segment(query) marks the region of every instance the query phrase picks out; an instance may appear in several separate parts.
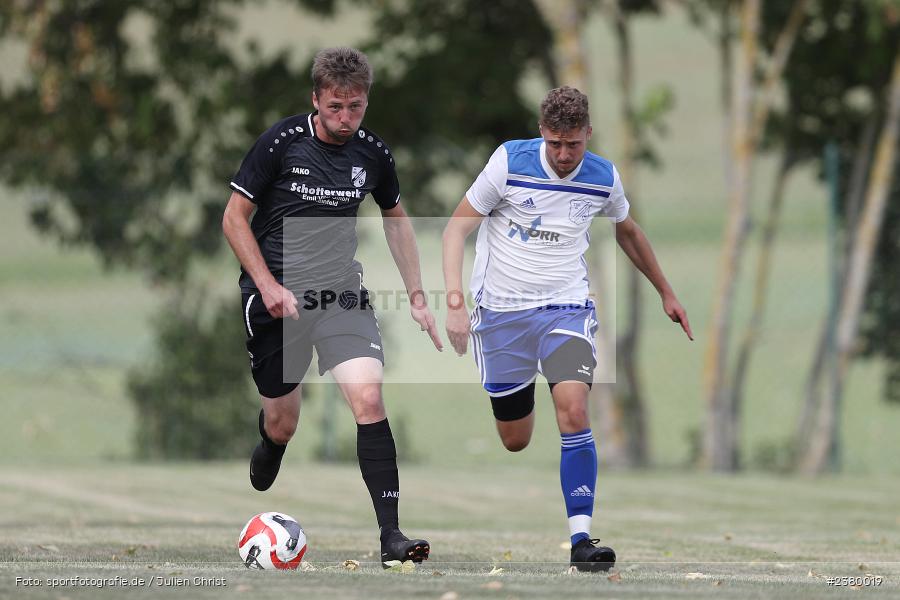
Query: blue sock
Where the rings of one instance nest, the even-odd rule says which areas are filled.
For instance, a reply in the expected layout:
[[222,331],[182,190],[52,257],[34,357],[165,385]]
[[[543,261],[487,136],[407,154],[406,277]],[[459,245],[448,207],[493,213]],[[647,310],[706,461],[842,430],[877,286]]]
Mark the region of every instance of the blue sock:
[[572,545],[583,539],[588,539],[590,530],[598,468],[597,463],[597,455],[591,428],[574,433],[561,435],[560,479],[567,513]]

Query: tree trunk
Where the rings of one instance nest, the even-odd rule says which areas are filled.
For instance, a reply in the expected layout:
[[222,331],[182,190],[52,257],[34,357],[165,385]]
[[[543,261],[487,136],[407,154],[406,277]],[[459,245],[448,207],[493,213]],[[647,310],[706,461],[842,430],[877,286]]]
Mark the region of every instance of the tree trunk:
[[732,405],[732,418],[736,431],[741,429],[742,406],[746,376],[759,335],[763,318],[774,250],[775,239],[779,225],[788,176],[793,166],[793,159],[788,148],[782,161],[774,184],[760,243],[760,251],[756,265],[753,304],[750,318],[741,339],[733,372],[731,389],[733,394]]
[[729,150],[733,167],[733,175],[729,191],[729,208],[728,221],[719,270],[719,276],[704,367],[705,393],[708,408],[703,460],[705,466],[717,471],[731,471],[737,468],[737,432],[734,428],[732,398],[727,392],[726,368],[736,285],[747,233],[749,213],[750,175],[754,150],[751,129],[751,116],[760,11],[760,0],[744,0],[741,13],[740,43],[734,83],[732,146]]
[[894,175],[900,119],[900,53],[895,59],[888,97],[888,111],[880,136],[865,198],[855,231],[841,296],[840,310],[836,327],[834,374],[827,380],[813,424],[808,446],[804,448],[799,461],[799,469],[806,474],[818,474],[825,470],[836,439],[837,424],[839,417],[837,408],[842,395],[850,361],[852,357],[870,274],[872,260],[880,232],[886,205]]
[[[804,392],[804,400],[794,438],[794,446],[799,450],[809,447],[813,421],[818,409],[818,403],[821,398],[822,380],[833,360],[832,349],[836,316],[840,309],[839,305],[831,308],[824,318],[820,334],[816,343],[814,357],[808,374]],[[844,219],[844,230],[854,232],[865,193],[865,187],[871,159],[874,152],[879,126],[883,112],[879,110],[873,110],[860,137],[851,173]],[[846,269],[853,240],[851,235],[847,233],[839,246],[838,254],[837,277],[838,285],[842,286],[846,278]]]
[[[718,38],[720,79],[719,95],[723,121],[722,132],[723,149],[727,150],[732,147],[733,89],[733,62],[732,39],[733,35],[732,20],[732,2],[729,0],[721,2],[720,9],[720,26]],[[733,185],[733,166],[726,151],[723,162],[723,172],[726,189],[731,189]]]
[[[758,56],[758,43],[761,0],[743,0],[740,21],[740,42],[731,100],[727,107],[731,112],[731,130],[728,165],[726,171],[729,200],[729,213],[719,271],[719,276],[704,367],[705,393],[708,410],[704,442],[703,463],[712,470],[731,471],[738,468],[740,393],[733,393],[734,382],[729,382],[727,376],[730,337],[734,306],[734,296],[749,225],[750,178],[754,154],[765,127],[776,86],[781,77],[803,20],[808,0],[795,0],[790,16],[776,39],[757,98],[754,72]],[[720,51],[724,54],[730,51],[727,41],[721,40]],[[723,32],[727,31],[728,13],[723,13]],[[730,66],[729,56],[723,56],[723,68]]]
[[589,72],[587,54],[585,47],[583,28],[587,12],[587,4],[585,0],[535,0],[536,5],[552,32],[554,41],[553,63],[555,64],[556,77],[552,79],[551,84],[570,85],[589,95]]
[[766,122],[772,105],[772,101],[777,87],[804,19],[808,0],[795,0],[788,18],[776,41],[769,59],[759,90],[753,113],[753,122],[751,126],[751,136],[756,142],[762,138]]
[[[642,276],[636,268],[629,263],[628,268],[627,308],[628,314],[624,332],[617,338],[617,376],[614,400],[618,408],[624,438],[617,466],[626,467],[640,467],[648,465],[649,447],[647,436],[646,412],[639,372],[639,342],[642,306]],[[635,157],[638,133],[634,107],[633,62],[631,39],[627,16],[616,1],[614,5],[613,21],[618,51],[618,76],[620,92],[620,133],[621,155],[617,165],[620,176],[626,187],[632,217],[638,218],[639,210]]]

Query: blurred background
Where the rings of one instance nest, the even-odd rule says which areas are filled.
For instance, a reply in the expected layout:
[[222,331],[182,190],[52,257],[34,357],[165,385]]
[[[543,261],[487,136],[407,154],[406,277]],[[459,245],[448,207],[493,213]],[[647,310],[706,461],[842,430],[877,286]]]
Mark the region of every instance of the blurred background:
[[[900,6],[896,0],[494,0],[265,0],[8,0],[0,5],[0,387],[0,464],[246,459],[255,441],[258,401],[247,367],[237,285],[238,267],[220,232],[228,181],[257,135],[281,117],[310,110],[310,59],[320,47],[353,44],[370,54],[376,78],[365,123],[387,140],[397,158],[406,210],[419,217],[447,216],[500,141],[537,136],[537,106],[548,89],[567,83],[589,93],[594,132],[591,149],[618,164],[632,208],[693,322],[694,343],[666,318],[654,291],[619,254],[614,315],[617,383],[593,388],[593,417],[602,459],[609,467],[767,471],[814,474],[835,470],[900,475],[900,374],[900,184],[896,176],[900,86]],[[438,385],[386,384],[385,397],[402,458],[421,463],[470,465],[510,460],[548,467],[558,461],[558,440],[546,386],[539,386],[538,430],[530,450],[511,460],[497,440],[487,398],[477,384]],[[356,461],[352,418],[326,380],[305,386],[301,431],[289,450],[300,461]],[[440,288],[440,227],[419,227],[425,285]],[[386,337],[402,361],[429,351],[420,331],[397,318]],[[364,238],[359,255],[369,270],[392,270],[390,262],[366,260],[367,253],[385,255],[383,237],[374,234]],[[446,353],[427,358],[428,369],[475,369],[473,359]]]

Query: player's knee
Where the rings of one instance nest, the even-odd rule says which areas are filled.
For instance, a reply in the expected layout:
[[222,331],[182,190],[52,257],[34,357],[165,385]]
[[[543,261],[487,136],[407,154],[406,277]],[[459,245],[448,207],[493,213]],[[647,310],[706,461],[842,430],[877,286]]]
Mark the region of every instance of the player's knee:
[[355,391],[355,397],[353,403],[356,415],[357,421],[362,422],[372,422],[380,420],[385,417],[385,412],[381,393],[380,386],[376,385],[366,385]]
[[518,452],[525,449],[530,444],[530,436],[527,437],[519,435],[521,436],[516,436],[502,437],[501,439],[504,446],[509,452]]
[[285,416],[280,416],[266,421],[266,432],[269,437],[274,443],[282,445],[287,444],[292,438],[296,431],[298,423],[298,419]]
[[492,408],[497,424],[498,432],[505,448],[512,452],[518,452],[527,447],[530,442],[533,424],[533,418],[535,385],[533,381],[528,386],[507,395],[491,397]]
[[579,403],[574,402],[561,406],[557,405],[557,418],[558,422],[561,427],[570,431],[574,430],[578,431],[589,427],[590,421],[586,403]]

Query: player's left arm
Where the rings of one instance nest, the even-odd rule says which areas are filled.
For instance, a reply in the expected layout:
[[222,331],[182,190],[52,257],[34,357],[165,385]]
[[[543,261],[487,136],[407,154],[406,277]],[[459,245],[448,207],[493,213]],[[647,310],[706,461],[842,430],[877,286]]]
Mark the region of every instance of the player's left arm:
[[630,215],[620,222],[616,223],[615,228],[616,241],[634,265],[641,271],[657,290],[661,297],[664,311],[672,321],[679,323],[689,339],[693,340],[692,333],[687,314],[664,275],[649,241],[637,223]]
[[398,204],[391,208],[382,210],[383,221],[386,240],[404,283],[411,303],[411,316],[421,326],[422,330],[428,332],[435,346],[440,352],[443,348],[442,341],[436,327],[435,319],[427,304],[427,297],[423,290],[419,257],[415,235],[410,219],[401,205]]

